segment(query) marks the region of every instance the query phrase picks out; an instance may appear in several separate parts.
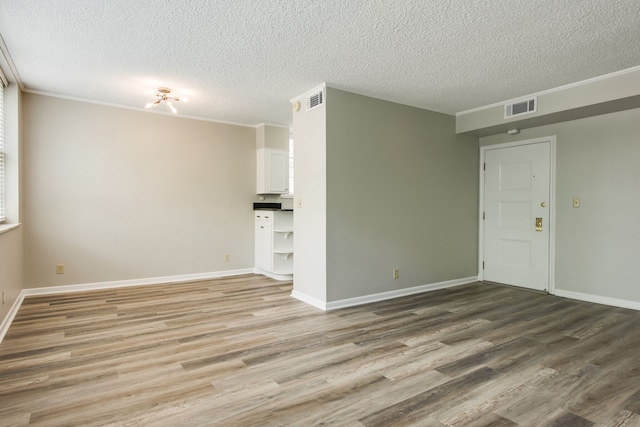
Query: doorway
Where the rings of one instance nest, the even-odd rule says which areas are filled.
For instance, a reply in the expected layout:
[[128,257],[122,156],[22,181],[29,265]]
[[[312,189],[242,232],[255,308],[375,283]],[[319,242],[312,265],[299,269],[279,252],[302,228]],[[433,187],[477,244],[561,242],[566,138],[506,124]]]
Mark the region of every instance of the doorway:
[[481,147],[480,194],[479,279],[541,291],[555,293],[555,261],[555,136],[510,143]]

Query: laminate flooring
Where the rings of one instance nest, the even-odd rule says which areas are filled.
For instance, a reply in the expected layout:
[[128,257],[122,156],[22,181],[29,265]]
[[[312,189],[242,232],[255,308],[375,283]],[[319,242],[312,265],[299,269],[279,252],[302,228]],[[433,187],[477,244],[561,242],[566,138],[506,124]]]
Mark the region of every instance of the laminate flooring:
[[477,283],[325,313],[291,297],[291,282],[278,282],[256,274],[189,283],[146,286],[26,297],[0,348],[0,426],[427,426],[640,426],[640,312],[571,300],[485,283]]

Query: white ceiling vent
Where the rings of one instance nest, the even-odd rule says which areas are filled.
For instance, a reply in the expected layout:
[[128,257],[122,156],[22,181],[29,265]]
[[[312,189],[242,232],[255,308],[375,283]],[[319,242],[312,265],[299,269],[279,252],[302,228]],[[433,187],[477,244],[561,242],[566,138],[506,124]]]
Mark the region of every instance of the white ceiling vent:
[[517,116],[534,113],[537,111],[537,97],[530,97],[532,98],[523,99],[515,101],[511,101],[505,104],[504,113],[504,119],[511,118]]
[[322,105],[324,105],[325,100],[324,89],[324,87],[317,92],[313,93],[307,97],[306,107],[306,111],[309,111]]

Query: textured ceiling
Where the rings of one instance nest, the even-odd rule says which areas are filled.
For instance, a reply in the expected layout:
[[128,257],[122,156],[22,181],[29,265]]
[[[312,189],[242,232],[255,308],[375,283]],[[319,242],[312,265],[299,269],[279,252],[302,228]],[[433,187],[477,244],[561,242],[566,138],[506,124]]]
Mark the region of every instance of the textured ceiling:
[[176,95],[189,97],[190,102],[177,105],[180,115],[253,125],[263,122],[286,125],[292,123],[289,100],[326,81],[329,86],[397,102],[452,114],[640,65],[640,0],[483,0],[215,0],[0,0],[0,33],[26,90],[139,108],[154,97],[150,93],[159,86],[170,86]]

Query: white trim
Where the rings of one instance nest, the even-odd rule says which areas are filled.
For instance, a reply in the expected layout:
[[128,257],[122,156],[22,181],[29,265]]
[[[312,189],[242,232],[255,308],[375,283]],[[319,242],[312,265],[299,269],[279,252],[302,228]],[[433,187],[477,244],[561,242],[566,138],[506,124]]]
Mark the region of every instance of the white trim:
[[16,315],[24,299],[24,292],[22,290],[14,302],[11,308],[5,317],[0,325],[0,343],[1,343],[8,330]]
[[550,201],[549,224],[550,229],[549,242],[549,283],[548,294],[556,295],[556,245],[557,219],[556,215],[557,211],[556,174],[556,163],[557,137],[553,135],[549,137],[550,139],[550,195]]
[[283,128],[291,130],[291,127],[286,125],[276,124],[267,122],[263,122],[253,126],[253,127],[257,128],[263,126],[267,126],[274,127]]
[[484,165],[485,161],[485,152],[484,147],[480,147],[479,166],[479,189],[478,234],[478,281],[484,281],[484,269],[483,265],[484,257],[484,205],[484,185],[485,169]]
[[279,281],[289,281],[293,280],[293,274],[280,274],[269,272],[265,270],[263,270],[257,267],[256,266],[252,273],[263,275]]
[[556,289],[555,295],[558,297],[563,297],[571,299],[612,306],[636,310],[640,310],[640,302],[625,300],[578,292]]
[[477,282],[479,278],[476,276],[417,286],[409,288],[400,289],[362,296],[329,302],[324,302],[294,290],[290,295],[293,297],[325,311],[362,305],[402,297],[466,284]]
[[484,221],[482,217],[484,210],[484,167],[486,151],[491,150],[549,142],[550,144],[550,196],[549,205],[550,209],[549,216],[550,220],[549,245],[549,268],[548,287],[547,292],[554,295],[556,291],[555,282],[556,264],[555,260],[556,248],[556,144],[557,137],[554,135],[551,136],[484,146],[480,148],[479,208],[478,219],[479,223],[478,256],[478,280],[484,280],[484,272],[482,266],[484,258]]
[[255,273],[252,269],[240,269],[236,270],[232,270],[182,275],[115,281],[103,282],[46,287],[29,288],[23,290],[25,296],[55,294],[70,292],[97,290],[136,286],[150,285],[172,283],[180,283],[224,277]]
[[[588,79],[537,92],[517,98],[518,99],[524,99],[529,97],[545,95],[580,86],[593,83],[626,74],[640,71],[640,66],[635,66],[630,68],[618,71]],[[504,101],[495,103],[458,112],[454,115],[457,117],[459,116],[502,106],[509,101]]]

